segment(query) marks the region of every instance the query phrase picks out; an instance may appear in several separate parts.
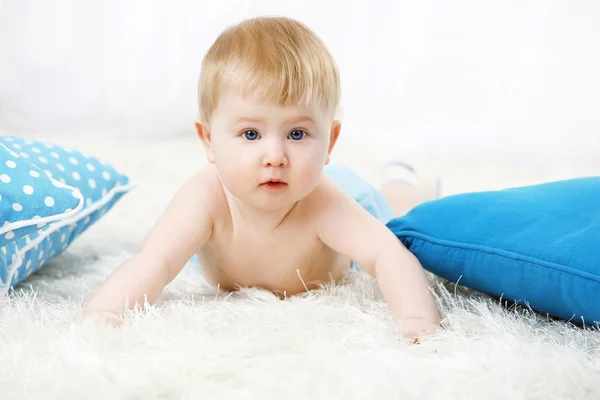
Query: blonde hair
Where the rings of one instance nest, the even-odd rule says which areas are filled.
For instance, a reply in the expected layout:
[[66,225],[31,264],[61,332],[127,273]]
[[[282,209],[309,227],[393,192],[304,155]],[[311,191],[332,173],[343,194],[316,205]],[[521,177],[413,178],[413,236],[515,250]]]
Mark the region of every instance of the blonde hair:
[[239,88],[245,96],[252,93],[261,99],[281,105],[317,104],[327,112],[337,113],[340,99],[340,82],[338,69],[334,59],[320,38],[301,22],[285,17],[259,17],[244,21],[227,29],[221,33],[204,57],[198,87],[198,95],[201,122],[208,124],[218,103],[220,95],[229,88]]

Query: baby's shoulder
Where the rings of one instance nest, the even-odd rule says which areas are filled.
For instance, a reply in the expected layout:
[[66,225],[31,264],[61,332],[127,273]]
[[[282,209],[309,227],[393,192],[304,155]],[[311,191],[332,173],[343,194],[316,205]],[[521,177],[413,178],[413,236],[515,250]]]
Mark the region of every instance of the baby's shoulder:
[[218,186],[220,188],[220,181],[218,176],[214,168],[210,165],[206,165],[196,172],[196,174],[191,176],[198,188],[209,189],[213,189]]
[[216,187],[219,186],[219,181],[218,177],[214,171],[208,166],[207,166],[193,173],[182,185],[181,189],[188,190],[194,192],[198,195],[204,195],[211,194]]
[[199,207],[216,210],[223,199],[222,189],[219,178],[213,168],[206,166],[196,172],[185,182],[180,190],[180,192],[194,201]]
[[334,207],[341,201],[345,200],[345,194],[342,190],[328,175],[324,173],[316,186],[310,194],[305,198],[307,206],[312,210],[314,215],[320,212],[327,212],[330,207]]

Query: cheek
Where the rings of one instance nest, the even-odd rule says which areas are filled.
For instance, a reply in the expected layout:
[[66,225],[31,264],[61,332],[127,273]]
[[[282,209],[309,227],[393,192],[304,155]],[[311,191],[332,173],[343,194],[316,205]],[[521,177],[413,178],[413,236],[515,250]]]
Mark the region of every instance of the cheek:
[[237,171],[233,170],[228,170],[226,171],[222,171],[219,173],[221,181],[225,188],[235,196],[239,198],[243,198],[245,194],[250,191],[249,184],[250,181],[248,179],[244,179],[244,176]]
[[319,148],[315,148],[310,151],[306,152],[298,159],[296,159],[294,173],[298,180],[306,190],[311,190],[321,177],[327,153],[327,150],[323,151]]
[[327,155],[328,146],[327,142],[323,140],[318,140],[320,141],[315,141],[314,145],[307,151],[305,155],[306,165],[315,168],[323,168]]
[[213,145],[213,153],[217,170],[220,178],[223,184],[229,191],[235,195],[243,193],[248,188],[254,184],[254,177],[249,176],[252,171],[248,157],[236,146],[235,142],[226,143],[218,142]]

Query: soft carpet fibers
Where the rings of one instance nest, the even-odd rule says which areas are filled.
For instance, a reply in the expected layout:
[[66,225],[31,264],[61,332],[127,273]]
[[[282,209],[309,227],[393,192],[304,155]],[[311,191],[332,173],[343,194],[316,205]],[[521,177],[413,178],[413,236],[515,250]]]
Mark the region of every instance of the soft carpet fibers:
[[[400,340],[391,323],[391,316],[373,278],[351,272],[342,284],[283,300],[261,290],[247,289],[234,293],[217,292],[186,268],[166,289],[156,305],[141,313],[132,313],[122,328],[111,328],[88,321],[81,324],[70,324],[82,305],[108,274],[133,252],[181,182],[204,162],[201,146],[192,138],[147,143],[133,141],[118,143],[108,136],[95,134],[94,138],[60,137],[43,139],[75,147],[107,159],[139,184],[110,213],[75,242],[70,250],[47,265],[0,303],[0,399],[241,398],[354,398],[359,399],[426,398],[443,399],[600,398],[600,335],[597,330],[579,328],[506,305],[493,298],[435,279],[436,291],[447,329],[434,340],[413,347]],[[401,155],[426,171],[437,171],[444,178],[446,194],[475,190],[500,188],[580,175],[586,171],[538,169],[484,163],[425,154]],[[333,160],[352,165],[376,184],[376,165],[384,158],[399,155],[389,148],[366,152],[364,144],[341,144]]]

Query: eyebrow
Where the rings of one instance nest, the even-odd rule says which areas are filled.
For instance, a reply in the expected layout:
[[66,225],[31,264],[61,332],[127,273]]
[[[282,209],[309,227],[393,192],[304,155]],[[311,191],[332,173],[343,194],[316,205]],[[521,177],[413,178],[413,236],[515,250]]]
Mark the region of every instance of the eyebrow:
[[[296,123],[300,122],[307,121],[314,123],[314,121],[310,116],[304,115],[300,115],[302,116],[297,116],[289,118],[283,122],[287,124],[292,123]],[[236,125],[242,122],[259,123],[265,123],[265,120],[261,118],[243,117],[239,117],[236,121],[235,119],[234,125]]]

